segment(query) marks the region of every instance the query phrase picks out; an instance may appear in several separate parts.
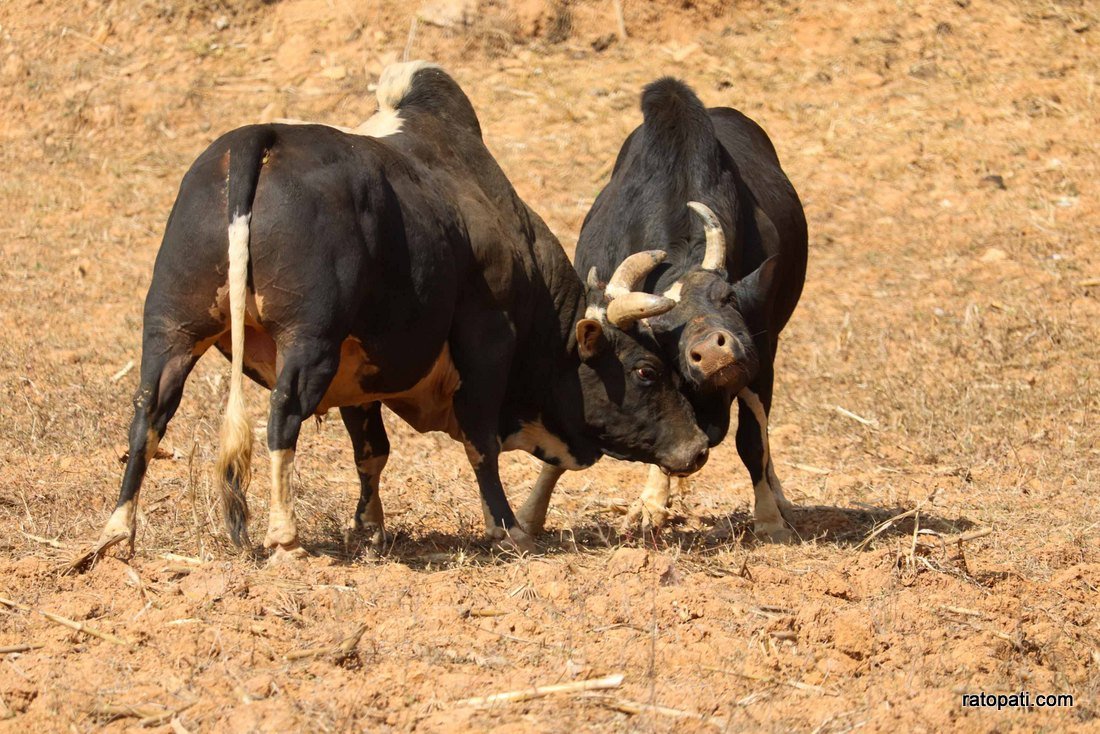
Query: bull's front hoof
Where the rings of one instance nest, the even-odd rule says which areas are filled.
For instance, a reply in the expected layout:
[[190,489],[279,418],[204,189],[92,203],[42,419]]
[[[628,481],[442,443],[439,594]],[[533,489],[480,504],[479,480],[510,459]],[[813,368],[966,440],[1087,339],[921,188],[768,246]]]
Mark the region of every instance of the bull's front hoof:
[[500,552],[505,553],[522,555],[535,553],[537,546],[532,536],[518,526],[515,526],[508,530],[497,528],[490,535],[493,541],[493,547]]
[[275,546],[272,554],[268,559],[267,564],[269,567],[278,566],[290,563],[296,563],[308,558],[310,554],[300,545],[296,543],[295,544],[286,546],[280,545]]
[[797,542],[798,538],[797,534],[783,522],[769,523],[756,522],[754,525],[754,534],[758,540],[765,542],[779,544],[792,544]]
[[344,540],[346,548],[350,549],[357,546],[361,542],[365,544],[362,556],[368,560],[379,560],[384,553],[386,537],[383,526],[375,523],[359,523],[352,519],[346,526],[344,532]]
[[630,507],[620,527],[620,531],[623,535],[632,536],[639,532],[643,533],[659,531],[667,522],[671,515],[669,508],[649,502],[642,498],[638,498]]

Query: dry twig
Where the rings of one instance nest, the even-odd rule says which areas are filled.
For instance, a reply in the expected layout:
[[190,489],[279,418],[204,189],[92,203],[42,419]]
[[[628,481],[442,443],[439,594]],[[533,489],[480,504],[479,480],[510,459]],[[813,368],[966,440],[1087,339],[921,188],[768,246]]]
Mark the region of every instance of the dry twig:
[[2,647],[0,647],[0,655],[26,652],[34,649],[38,649],[45,646],[41,644],[25,644],[19,644]]
[[920,510],[919,506],[892,517],[884,521],[874,528],[868,535],[856,548],[857,551],[865,550],[873,539],[887,530],[894,525],[897,521],[916,515]]
[[292,661],[329,655],[333,655],[339,658],[345,658],[351,655],[355,650],[368,627],[366,624],[360,624],[351,634],[344,638],[337,645],[317,648],[302,649],[290,652],[284,655],[285,660]]
[[488,706],[500,703],[515,703],[560,693],[575,693],[616,688],[623,684],[624,674],[615,674],[600,678],[574,682],[541,686],[534,686],[530,688],[465,699],[454,702],[453,706],[468,706],[479,707]]
[[85,623],[76,621],[44,610],[39,610],[43,617],[50,621],[77,631],[123,647],[132,648],[133,644],[122,639],[114,635],[102,631]]
[[707,723],[723,730],[727,730],[728,722],[723,718],[709,716],[693,712],[660,705],[637,702],[624,699],[616,699],[608,696],[596,694],[589,694],[589,697],[615,710],[632,715],[636,715],[646,713],[659,715],[682,720],[692,720]]

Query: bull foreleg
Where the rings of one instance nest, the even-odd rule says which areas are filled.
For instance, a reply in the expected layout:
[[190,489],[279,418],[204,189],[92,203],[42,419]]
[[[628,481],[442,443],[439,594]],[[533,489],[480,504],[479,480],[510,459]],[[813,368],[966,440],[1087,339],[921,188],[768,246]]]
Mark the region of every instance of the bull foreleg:
[[557,482],[564,473],[565,469],[549,464],[545,464],[528,498],[517,514],[517,518],[521,526],[532,536],[537,535],[543,531],[549,504],[552,494]]
[[478,482],[486,524],[487,536],[501,549],[532,553],[535,549],[534,540],[518,522],[509,504],[499,477],[498,458],[500,448],[488,447],[484,454],[474,442],[466,441],[467,454]]
[[354,534],[364,535],[370,543],[370,554],[375,557],[380,556],[384,548],[384,515],[379,493],[380,476],[387,462],[390,448],[381,414],[380,402],[367,407],[346,407],[341,409],[341,417],[352,441],[361,490],[355,514],[346,530],[346,537],[350,538]]
[[739,422],[736,438],[738,452],[749,472],[754,486],[754,532],[759,536],[774,542],[788,542],[795,537],[786,516],[792,505],[786,498],[774,469],[768,437],[768,410],[770,406],[771,378],[768,372],[766,383],[759,386],[760,394],[749,388],[745,388],[738,394]]
[[477,479],[485,517],[487,534],[499,547],[526,552],[535,551],[534,541],[516,519],[500,480],[498,462],[501,446],[499,431],[501,409],[514,350],[515,335],[513,326],[502,313],[473,308],[455,319],[456,328],[450,343],[452,356],[461,378],[461,386],[454,396],[455,417],[462,435],[468,458]]
[[630,507],[622,525],[622,532],[628,534],[639,528],[643,531],[658,529],[663,526],[670,516],[669,506],[671,493],[671,477],[656,466],[651,466],[646,484],[637,500]]

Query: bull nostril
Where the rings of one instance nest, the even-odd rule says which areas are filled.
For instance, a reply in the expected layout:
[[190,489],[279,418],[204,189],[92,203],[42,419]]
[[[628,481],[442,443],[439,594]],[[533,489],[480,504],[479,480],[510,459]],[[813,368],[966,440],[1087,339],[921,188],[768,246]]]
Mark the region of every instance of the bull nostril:
[[718,334],[716,342],[718,347],[724,347],[726,342],[725,338],[723,334]]
[[690,355],[692,360],[697,363],[702,361],[702,354],[697,351],[692,351]]

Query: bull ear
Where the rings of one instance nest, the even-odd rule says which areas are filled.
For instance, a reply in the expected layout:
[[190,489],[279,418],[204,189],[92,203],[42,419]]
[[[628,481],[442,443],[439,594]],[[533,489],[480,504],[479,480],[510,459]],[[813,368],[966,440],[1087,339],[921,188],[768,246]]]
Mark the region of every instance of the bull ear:
[[774,296],[776,281],[776,271],[778,263],[778,256],[774,255],[766,260],[754,271],[737,282],[734,286],[739,310],[746,319],[763,317],[766,313],[769,306]]
[[598,353],[603,337],[603,330],[601,322],[594,319],[585,318],[576,323],[576,335],[579,355],[582,361],[587,361]]

